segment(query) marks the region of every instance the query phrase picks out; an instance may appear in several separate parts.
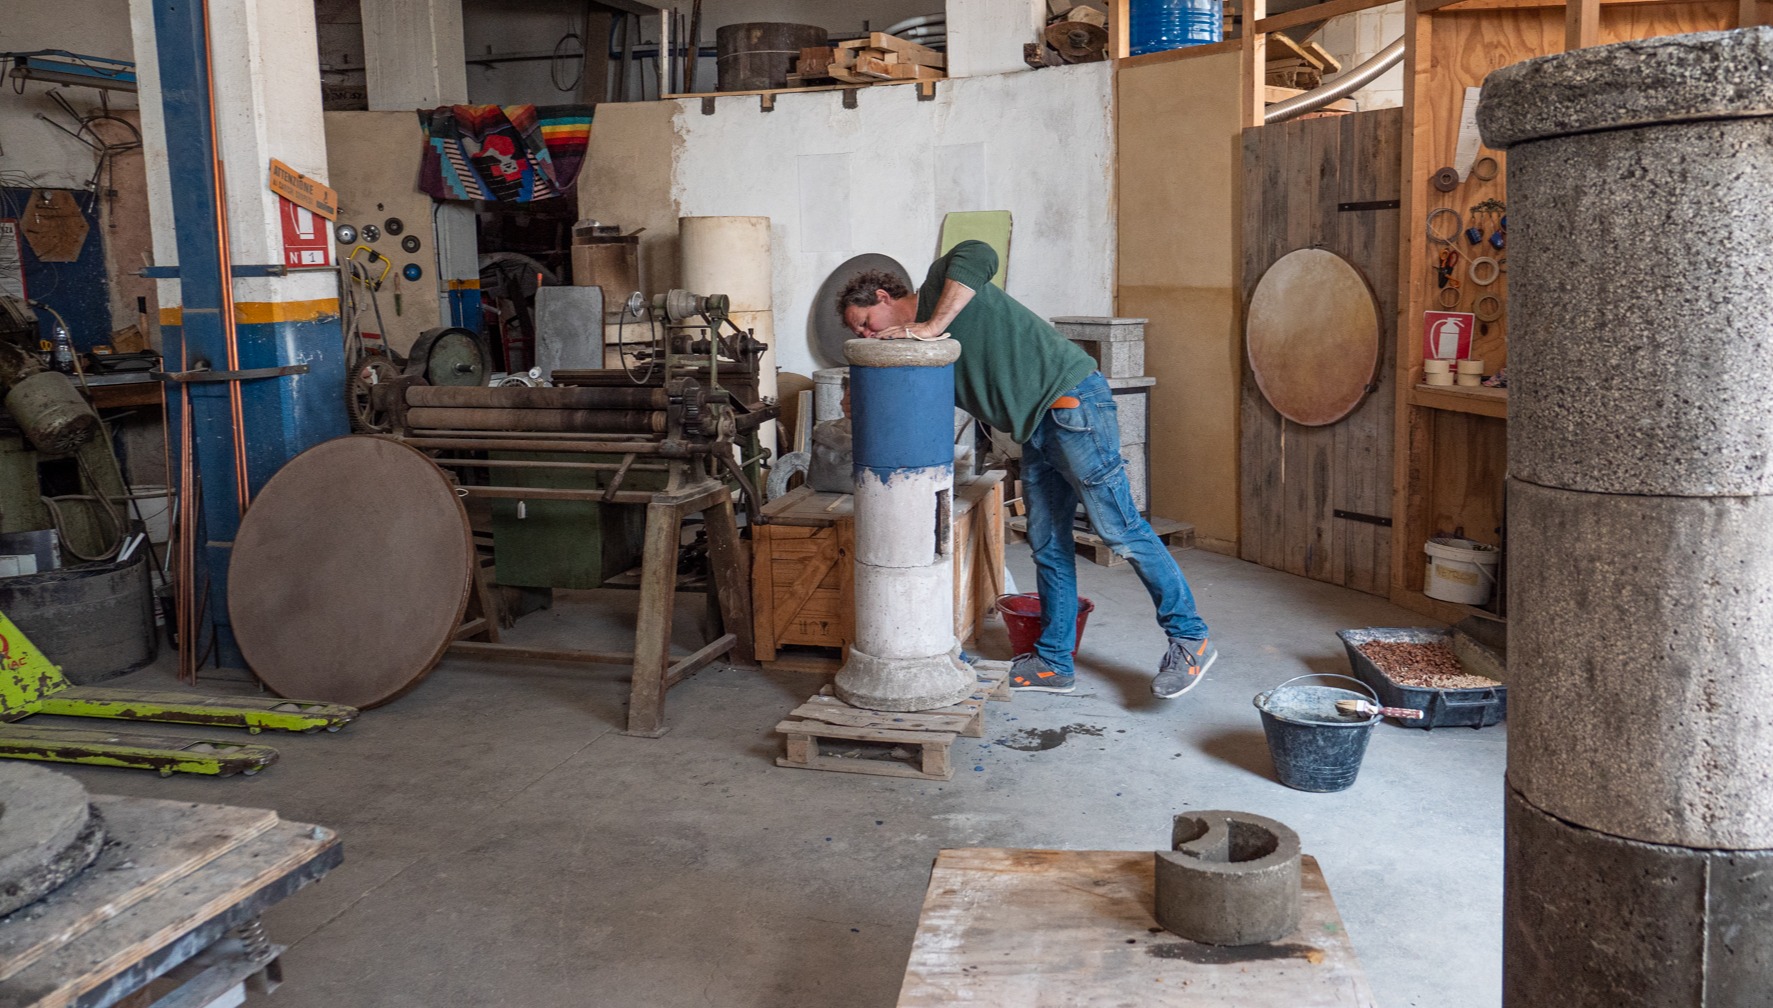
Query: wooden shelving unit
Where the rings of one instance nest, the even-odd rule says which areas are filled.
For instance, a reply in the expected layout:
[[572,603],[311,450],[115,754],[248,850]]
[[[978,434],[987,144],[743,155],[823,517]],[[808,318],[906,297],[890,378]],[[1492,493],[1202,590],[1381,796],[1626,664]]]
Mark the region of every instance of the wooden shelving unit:
[[[1507,303],[1507,271],[1486,287],[1473,285],[1462,258],[1458,271],[1462,284],[1457,305],[1443,308],[1435,272],[1438,247],[1427,235],[1427,218],[1435,208],[1452,208],[1469,227],[1470,209],[1490,198],[1507,204],[1506,155],[1484,148],[1479,155],[1495,158],[1499,171],[1487,182],[1474,176],[1445,193],[1430,184],[1435,171],[1453,164],[1466,89],[1479,87],[1492,69],[1581,46],[1762,23],[1766,11],[1759,0],[1683,2],[1520,0],[1410,0],[1406,3],[1405,130],[1395,391],[1396,403],[1391,597],[1394,602],[1443,621],[1453,621],[1473,613],[1470,607],[1445,603],[1423,596],[1424,542],[1436,534],[1454,534],[1500,546],[1506,464],[1507,390],[1422,385],[1423,313],[1432,310],[1472,311],[1476,298],[1487,293]],[[1507,315],[1478,329],[1472,351],[1492,372],[1508,363]],[[1505,258],[1507,251],[1471,245],[1462,236],[1453,240],[1461,253]]]

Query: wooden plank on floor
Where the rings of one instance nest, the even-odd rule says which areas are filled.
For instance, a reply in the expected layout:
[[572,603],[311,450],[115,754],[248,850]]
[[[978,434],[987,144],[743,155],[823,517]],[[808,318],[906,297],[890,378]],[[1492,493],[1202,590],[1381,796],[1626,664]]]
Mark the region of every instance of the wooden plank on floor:
[[1087,1008],[1133,1005],[1179,1008],[1377,1008],[1362,969],[1316,860],[1302,859],[1302,926],[1292,935],[1273,943],[1235,948],[1199,945],[1160,929],[1153,916],[1153,852],[965,849],[941,851],[934,866],[898,1003],[899,1008],[944,1008],[956,1004],[1081,1006]]
[[279,821],[276,813],[268,810],[96,795],[92,799],[112,839],[91,867],[55,892],[0,921],[0,979],[10,977],[221,856],[271,829]]
[[68,1008],[130,966],[325,853],[340,842],[335,832],[306,824],[279,821],[263,832],[161,890],[151,900],[141,901],[86,932],[84,936],[0,982],[0,1005],[40,1008]]

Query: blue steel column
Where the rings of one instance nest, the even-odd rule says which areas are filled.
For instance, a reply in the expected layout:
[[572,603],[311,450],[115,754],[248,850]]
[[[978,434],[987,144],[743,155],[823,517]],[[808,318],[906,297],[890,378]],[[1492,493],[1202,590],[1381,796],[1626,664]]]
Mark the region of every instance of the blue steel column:
[[[169,371],[206,365],[215,370],[229,369],[229,327],[223,313],[224,285],[233,285],[233,264],[221,262],[216,171],[217,138],[211,102],[231,99],[211,94],[211,43],[203,0],[152,0],[161,102],[165,122],[182,306],[180,325],[162,327]],[[241,384],[248,491],[256,491],[290,458],[319,441],[345,433],[343,340],[335,300],[317,303],[236,302],[237,358],[241,370],[305,363],[311,369],[304,375],[255,380]],[[235,429],[228,381],[190,385],[195,468],[200,480],[205,570],[208,588],[198,587],[199,600],[206,594],[217,641],[216,662],[227,667],[245,664],[233,639],[226,607],[228,569],[232,544],[242,516],[235,457]],[[179,451],[180,388],[168,385],[169,429],[174,453]]]

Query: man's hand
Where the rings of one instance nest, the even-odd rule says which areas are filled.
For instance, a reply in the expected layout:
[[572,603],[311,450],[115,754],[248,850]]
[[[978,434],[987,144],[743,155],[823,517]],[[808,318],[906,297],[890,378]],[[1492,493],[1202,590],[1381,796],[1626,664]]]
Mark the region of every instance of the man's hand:
[[904,339],[931,340],[940,338],[943,334],[941,330],[935,329],[929,322],[919,323],[915,322],[904,326],[887,329],[878,334],[875,338],[884,339]]

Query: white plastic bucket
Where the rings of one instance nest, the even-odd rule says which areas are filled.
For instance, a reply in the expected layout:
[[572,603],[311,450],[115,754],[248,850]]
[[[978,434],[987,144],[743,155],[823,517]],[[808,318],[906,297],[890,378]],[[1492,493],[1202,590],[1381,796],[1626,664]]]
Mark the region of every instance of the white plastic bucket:
[[1495,572],[1500,560],[1500,550],[1495,547],[1465,539],[1438,536],[1426,542],[1423,549],[1427,555],[1424,595],[1444,601],[1473,605],[1482,605],[1490,601],[1496,582]]
[[135,485],[130,487],[131,495],[136,498],[129,506],[128,516],[133,518],[137,509],[147,530],[149,542],[158,545],[167,543],[170,537],[171,523],[176,506],[176,495],[165,486],[155,485]]

